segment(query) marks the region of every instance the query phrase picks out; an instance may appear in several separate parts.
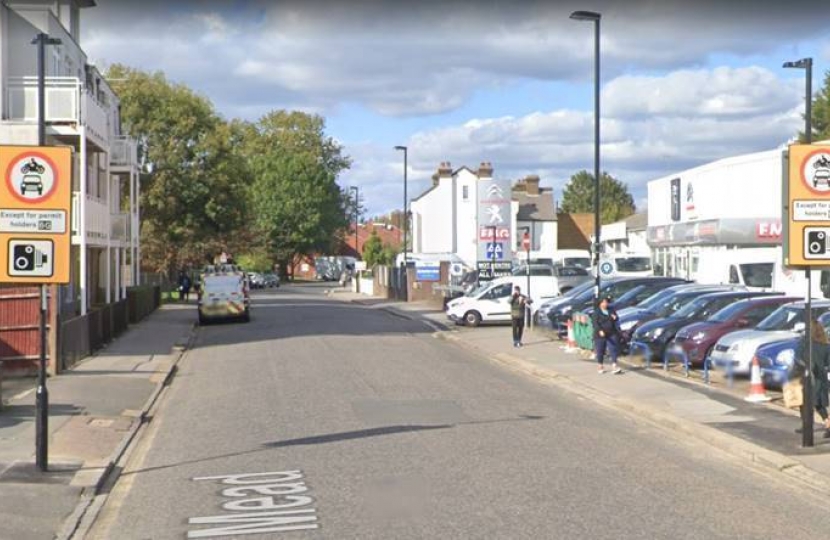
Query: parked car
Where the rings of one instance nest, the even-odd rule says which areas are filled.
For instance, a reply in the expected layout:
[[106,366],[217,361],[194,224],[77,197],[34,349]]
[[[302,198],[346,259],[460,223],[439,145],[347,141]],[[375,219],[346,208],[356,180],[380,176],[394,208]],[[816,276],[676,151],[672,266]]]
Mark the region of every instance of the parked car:
[[446,313],[448,318],[457,323],[475,327],[483,323],[510,323],[510,310],[509,299],[516,285],[526,294],[527,281],[530,280],[531,289],[530,294],[531,299],[540,302],[557,295],[553,278],[549,276],[507,276],[497,278],[462,296],[449,301],[446,305]]
[[589,281],[581,284],[566,292],[561,296],[543,302],[538,306],[534,316],[535,324],[547,327],[551,327],[552,323],[549,317],[549,313],[572,301],[571,297],[575,297],[589,290],[593,291],[594,281]]
[[263,275],[257,272],[249,272],[249,281],[251,289],[259,289],[264,288],[264,279]]
[[531,277],[543,276],[550,277],[554,284],[553,288],[557,295],[565,293],[580,284],[593,279],[587,270],[581,267],[575,266],[558,266],[542,264],[531,264],[530,266],[526,265],[518,266],[511,272],[514,277],[527,276],[529,271]]
[[[758,347],[754,356],[758,358],[764,386],[768,388],[780,388],[802,370],[796,367],[795,356],[797,346],[805,339],[801,336],[773,342]],[[826,312],[816,319],[830,335],[830,312]]]
[[[594,302],[594,294],[593,287],[589,287],[577,295],[570,295],[567,300],[559,304],[555,309],[549,310],[547,316],[550,321],[552,328],[558,331],[560,335],[565,335],[567,331],[567,322],[574,313],[582,311],[592,306]],[[613,278],[601,281],[600,296],[610,295],[612,298],[621,296],[630,290],[642,284],[661,282],[666,282],[678,284],[685,282],[682,278],[648,276],[646,277],[629,277]]]
[[[779,308],[758,324],[755,328],[737,331],[727,334],[718,340],[709,357],[711,367],[720,370],[732,369],[733,373],[740,375],[748,375],[750,371],[752,358],[755,354],[757,349],[762,345],[789,338],[797,337],[804,329],[804,319],[805,305],[803,301],[784,305]],[[819,301],[812,304],[813,315],[817,317],[830,310],[830,301]]]
[[718,285],[702,285],[685,282],[667,288],[656,293],[639,304],[618,311],[620,329],[623,334],[623,340],[626,344],[631,336],[641,325],[653,320],[670,316],[694,298],[703,294],[728,290],[728,286]]
[[279,275],[272,273],[268,273],[263,275],[264,286],[269,288],[280,287],[280,280]]
[[775,293],[745,291],[725,291],[703,294],[696,297],[670,316],[653,320],[641,325],[632,335],[630,346],[632,350],[637,346],[646,351],[654,359],[662,359],[667,350],[667,345],[681,328],[695,322],[704,321],[722,309],[737,301],[758,296],[769,296]]
[[202,277],[198,300],[198,323],[203,324],[210,320],[216,319],[237,318],[248,323],[250,319],[250,309],[249,282],[244,272],[236,269],[228,269],[224,271],[205,272]]
[[667,353],[682,361],[684,353],[691,365],[696,366],[702,365],[706,356],[708,356],[717,341],[728,333],[755,326],[761,321],[782,305],[798,301],[798,297],[784,296],[764,296],[740,300],[720,310],[705,321],[694,323],[680,329],[668,346]]

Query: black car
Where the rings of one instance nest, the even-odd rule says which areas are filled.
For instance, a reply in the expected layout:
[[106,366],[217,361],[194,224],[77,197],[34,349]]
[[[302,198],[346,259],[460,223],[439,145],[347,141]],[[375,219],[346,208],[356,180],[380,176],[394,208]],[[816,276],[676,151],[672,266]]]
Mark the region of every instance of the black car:
[[[547,313],[553,328],[558,330],[560,335],[565,335],[567,331],[567,322],[573,314],[593,307],[594,301],[594,292],[593,287],[589,287],[577,295],[569,296],[567,301],[563,301]],[[661,283],[676,284],[686,283],[685,279],[673,277],[647,276],[645,277],[621,277],[602,280],[601,285],[600,296],[610,296],[614,298],[621,297],[629,291],[641,285]]]
[[732,291],[708,293],[695,296],[682,307],[668,317],[655,319],[642,325],[633,333],[630,346],[632,350],[638,348],[650,355],[652,359],[662,360],[667,345],[681,328],[693,323],[705,320],[723,308],[739,300],[755,297],[776,295],[780,293],[748,291]]

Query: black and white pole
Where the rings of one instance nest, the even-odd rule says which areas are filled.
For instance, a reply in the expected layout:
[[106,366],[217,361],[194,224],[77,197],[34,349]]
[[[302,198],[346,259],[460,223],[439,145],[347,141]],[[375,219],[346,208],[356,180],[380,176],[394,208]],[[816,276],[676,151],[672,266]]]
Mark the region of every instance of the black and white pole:
[[[38,383],[36,391],[36,467],[45,473],[48,469],[48,411],[49,407],[48,392],[46,383],[47,355],[47,320],[48,298],[46,285],[40,285],[40,322],[39,326],[40,336],[40,349]],[[37,45],[38,96],[38,146],[45,146],[46,133],[45,102],[45,49],[46,45],[60,44],[60,40],[51,38],[45,33],[39,33],[31,43]]]

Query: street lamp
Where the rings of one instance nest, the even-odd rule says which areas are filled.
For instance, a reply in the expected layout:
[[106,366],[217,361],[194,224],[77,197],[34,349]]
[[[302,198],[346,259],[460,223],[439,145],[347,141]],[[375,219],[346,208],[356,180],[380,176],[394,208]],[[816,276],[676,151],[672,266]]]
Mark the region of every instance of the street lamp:
[[600,27],[601,13],[586,11],[574,11],[570,16],[571,20],[584,21],[590,21],[594,23],[595,37],[594,80],[594,139],[594,221],[594,246],[595,286],[595,301],[598,305],[601,284],[599,267],[600,229]]
[[403,256],[404,268],[407,264],[407,233],[408,227],[407,223],[408,219],[408,211],[407,180],[407,167],[408,151],[407,146],[394,146],[395,150],[402,151],[404,156],[403,165],[403,179],[404,193],[403,218],[402,222],[403,234]]
[[[46,379],[46,354],[47,344],[46,323],[48,304],[47,286],[40,284],[40,350],[38,380],[36,395],[36,454],[35,458],[38,469],[45,473],[48,469],[48,420],[49,400]],[[44,33],[38,33],[31,43],[38,46],[37,57],[38,80],[37,84],[38,116],[38,146],[44,147],[46,143],[45,69],[45,49],[47,45],[58,45],[62,43],[60,39],[50,37]],[[53,357],[53,365],[57,365],[56,353]]]
[[361,258],[358,243],[358,231],[359,209],[359,187],[355,186],[351,186],[349,190],[354,193],[354,201],[353,205],[354,219],[355,223],[354,224],[355,230],[354,234],[355,238],[355,250],[359,258]]
[[[807,292],[805,302],[805,333],[804,337],[806,354],[805,362],[807,366],[804,377],[801,413],[802,425],[802,447],[814,447],[813,414],[812,345],[811,332],[812,320],[811,297],[812,290],[811,267],[807,265],[805,272],[807,283]],[[812,72],[813,58],[805,58],[795,61],[785,62],[782,67],[789,68],[806,69],[805,114],[805,143],[809,145],[812,141],[812,124],[811,120],[812,98]]]

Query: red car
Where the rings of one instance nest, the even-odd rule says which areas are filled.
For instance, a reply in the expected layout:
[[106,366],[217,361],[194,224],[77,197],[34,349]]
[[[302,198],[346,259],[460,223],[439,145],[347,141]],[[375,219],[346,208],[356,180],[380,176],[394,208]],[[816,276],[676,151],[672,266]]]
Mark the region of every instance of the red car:
[[753,327],[782,305],[800,300],[798,297],[780,296],[765,296],[736,301],[717,312],[705,321],[694,323],[684,327],[678,331],[675,337],[667,346],[666,353],[672,359],[682,361],[684,353],[688,358],[690,365],[701,366],[712,348],[723,335],[736,330]]

